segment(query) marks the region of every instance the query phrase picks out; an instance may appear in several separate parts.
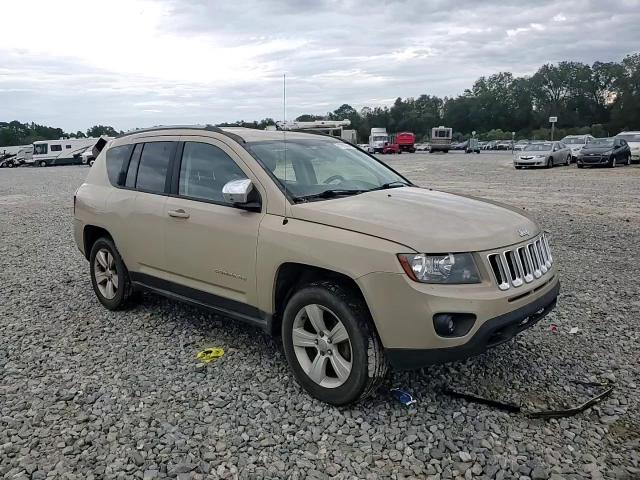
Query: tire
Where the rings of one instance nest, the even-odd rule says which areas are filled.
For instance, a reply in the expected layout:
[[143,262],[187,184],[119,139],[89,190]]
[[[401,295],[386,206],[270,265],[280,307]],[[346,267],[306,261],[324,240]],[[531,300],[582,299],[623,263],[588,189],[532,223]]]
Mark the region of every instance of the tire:
[[10,162],[7,164],[8,168],[14,168],[14,166],[15,166],[13,162]]
[[585,167],[584,166],[583,164],[577,164],[577,167],[581,169]]
[[570,166],[571,162],[571,155],[568,155],[565,162],[565,166]]
[[[112,240],[105,237],[101,237],[93,244],[89,258],[90,264],[90,272],[93,289],[100,302],[109,310],[119,310],[130,306],[134,291],[131,285],[128,272],[124,263]],[[112,289],[109,288],[109,283],[111,283]],[[100,280],[96,277],[100,276]]]
[[545,166],[545,168],[550,169],[548,168],[553,168],[553,158],[551,157],[549,157]]
[[[282,326],[282,337],[285,355],[297,382],[313,397],[323,402],[337,406],[351,404],[374,393],[386,376],[388,368],[381,343],[373,326],[368,308],[360,295],[352,290],[334,282],[323,281],[310,284],[297,291],[290,299],[284,311]],[[342,341],[330,343],[332,332],[341,334]],[[311,376],[315,364],[319,368],[315,381]],[[298,344],[294,346],[294,331],[300,332],[295,339]],[[335,369],[334,365],[343,367]]]
[[47,165],[46,161],[42,160],[44,161],[40,161],[38,165],[41,167],[47,167]]
[[617,161],[615,155],[612,155],[609,160],[608,164],[607,165],[608,168],[615,168],[617,164]]
[[444,153],[447,154],[449,150],[444,150]]
[[514,168],[519,170],[523,168],[522,166],[514,166],[516,167]]
[[631,155],[629,155],[627,156],[627,160],[625,164],[625,165],[630,166],[631,164]]

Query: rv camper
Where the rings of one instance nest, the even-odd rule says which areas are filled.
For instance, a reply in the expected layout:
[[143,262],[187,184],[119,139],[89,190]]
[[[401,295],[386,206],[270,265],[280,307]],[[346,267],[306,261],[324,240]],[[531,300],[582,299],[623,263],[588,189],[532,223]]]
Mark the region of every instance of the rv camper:
[[82,138],[78,139],[65,139],[37,141],[33,143],[33,165],[42,167],[56,165],[77,165],[82,163],[82,153],[96,145],[101,140],[98,138]]
[[441,151],[447,154],[451,147],[452,135],[452,128],[441,126],[432,128],[430,148],[428,152],[432,153],[437,151]]

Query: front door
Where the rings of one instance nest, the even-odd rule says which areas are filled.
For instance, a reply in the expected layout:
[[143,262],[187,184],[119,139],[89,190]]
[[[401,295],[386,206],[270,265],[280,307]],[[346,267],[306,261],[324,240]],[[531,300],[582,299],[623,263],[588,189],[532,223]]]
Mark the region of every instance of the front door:
[[201,293],[203,303],[216,304],[221,308],[253,315],[254,309],[243,310],[248,305],[256,305],[256,257],[258,230],[263,214],[239,209],[224,201],[221,189],[228,181],[250,177],[255,189],[259,187],[256,180],[237,154],[222,142],[204,136],[199,142],[189,136],[190,141],[184,142],[181,154],[176,157],[180,165],[174,168],[174,175],[178,175],[178,181],[174,180],[172,192],[165,205],[165,246],[167,270],[174,282],[186,288],[183,295],[190,296]]

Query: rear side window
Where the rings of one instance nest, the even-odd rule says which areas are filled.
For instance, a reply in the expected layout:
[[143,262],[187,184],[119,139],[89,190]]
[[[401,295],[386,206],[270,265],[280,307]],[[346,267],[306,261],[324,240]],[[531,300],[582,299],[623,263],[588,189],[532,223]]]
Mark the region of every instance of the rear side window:
[[51,145],[51,151],[62,151],[62,146],[60,145]]
[[179,189],[179,195],[197,199],[207,200],[218,203],[225,203],[222,193],[223,186],[229,181],[247,178],[243,171],[239,168],[235,161],[219,148],[209,144],[194,142],[186,142],[184,146],[180,170]]
[[175,142],[154,142],[152,143],[146,143],[143,148],[138,169],[136,184],[136,189],[152,193],[164,193],[169,164],[175,148]]
[[120,175],[122,171],[123,166],[130,156],[132,145],[124,145],[111,148],[106,152],[106,165],[109,181],[114,186],[122,185],[123,183]]

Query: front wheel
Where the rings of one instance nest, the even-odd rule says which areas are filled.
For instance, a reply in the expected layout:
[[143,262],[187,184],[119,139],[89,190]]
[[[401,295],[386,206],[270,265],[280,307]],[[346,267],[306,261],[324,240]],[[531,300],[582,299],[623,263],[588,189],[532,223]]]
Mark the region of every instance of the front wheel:
[[47,165],[46,161],[40,161],[39,164],[40,167],[46,167]]
[[578,168],[584,168],[584,165],[579,163],[577,165]]
[[629,166],[630,164],[631,166],[631,156],[629,155],[628,154],[625,165]]
[[553,158],[551,157],[549,157],[545,166],[545,168],[552,168],[553,166]]
[[570,166],[571,162],[571,155],[568,155],[565,162],[565,166]]
[[368,308],[358,293],[333,282],[325,281],[310,284],[294,294],[285,308],[282,325],[282,336],[285,355],[297,381],[309,394],[319,400],[336,406],[349,404],[371,395],[386,376],[387,366],[381,343],[373,327]]
[[612,155],[609,160],[608,164],[606,165],[610,168],[613,168],[617,166],[617,160],[615,155]]

